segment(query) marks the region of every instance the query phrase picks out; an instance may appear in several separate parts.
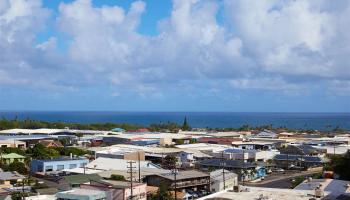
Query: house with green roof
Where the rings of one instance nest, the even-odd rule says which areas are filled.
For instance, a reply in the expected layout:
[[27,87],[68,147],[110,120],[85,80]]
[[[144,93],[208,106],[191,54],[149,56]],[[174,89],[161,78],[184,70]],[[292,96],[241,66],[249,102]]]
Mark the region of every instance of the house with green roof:
[[15,153],[11,153],[9,154],[5,154],[1,155],[1,159],[2,163],[7,164],[7,165],[12,163],[15,162],[22,162],[22,164],[25,160],[25,156],[20,155]]

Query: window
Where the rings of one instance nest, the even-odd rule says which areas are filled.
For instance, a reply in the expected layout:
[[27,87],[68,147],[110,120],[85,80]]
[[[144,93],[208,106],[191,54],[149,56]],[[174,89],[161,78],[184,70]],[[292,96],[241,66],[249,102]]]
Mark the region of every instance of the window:
[[82,163],[81,162],[80,167],[84,167],[86,164],[87,163]]
[[64,169],[64,165],[57,165],[57,171],[60,171]]
[[45,168],[46,173],[48,171],[53,171],[53,166],[51,165],[47,166]]
[[77,164],[70,164],[69,167],[69,169],[77,168]]

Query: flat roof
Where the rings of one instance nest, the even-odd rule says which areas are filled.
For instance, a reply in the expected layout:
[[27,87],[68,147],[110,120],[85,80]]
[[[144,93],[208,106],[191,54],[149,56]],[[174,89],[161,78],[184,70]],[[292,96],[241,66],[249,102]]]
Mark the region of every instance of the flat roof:
[[[206,173],[195,170],[190,170],[186,171],[178,171],[177,175],[176,173],[176,178],[177,180],[188,179],[204,177],[209,177],[210,175]],[[156,176],[160,176],[166,178],[166,179],[175,180],[174,173],[171,172],[169,173],[156,174]]]
[[84,189],[77,188],[72,190],[66,191],[65,191],[57,193],[57,197],[62,198],[66,198],[74,196],[74,197],[89,196],[93,196],[99,198],[104,198],[106,197],[106,193],[103,191],[98,190],[94,190]]
[[288,200],[308,200],[311,198],[310,194],[314,194],[313,193],[306,191],[295,190],[289,189],[265,188],[261,187],[246,187],[247,186],[243,187],[244,191],[240,192],[233,192],[232,189],[225,190],[220,192],[209,195],[198,199],[199,200],[214,200],[216,199],[227,200],[235,199],[244,200],[269,199]]
[[59,158],[51,159],[38,160],[34,160],[32,161],[45,162],[54,162],[63,161],[78,160],[88,160],[87,158],[75,157],[72,158],[68,157],[63,157]]
[[301,190],[314,191],[315,188],[319,187],[324,190],[325,194],[325,196],[335,198],[340,195],[346,193],[350,193],[350,186],[349,188],[350,181],[337,180],[333,179],[310,179],[312,180],[307,180],[295,187],[294,190]]

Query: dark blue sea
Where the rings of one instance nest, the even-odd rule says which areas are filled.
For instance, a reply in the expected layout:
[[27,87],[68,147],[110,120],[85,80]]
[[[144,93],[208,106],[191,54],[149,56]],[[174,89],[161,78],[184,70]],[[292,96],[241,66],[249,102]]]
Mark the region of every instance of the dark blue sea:
[[286,127],[294,129],[306,129],[327,130],[331,130],[337,127],[348,130],[350,130],[350,113],[242,113],[220,112],[101,112],[87,112],[69,111],[65,112],[31,111],[15,111],[13,112],[5,111],[0,113],[0,117],[8,119],[13,119],[17,117],[19,119],[32,119],[46,121],[58,121],[80,123],[115,122],[113,123],[129,123],[143,125],[148,125],[153,123],[168,122],[176,122],[181,124],[186,116],[191,126],[191,127],[202,128],[208,127],[215,128],[223,128],[232,127],[236,128],[247,124],[251,126],[267,125],[271,124],[275,127]]

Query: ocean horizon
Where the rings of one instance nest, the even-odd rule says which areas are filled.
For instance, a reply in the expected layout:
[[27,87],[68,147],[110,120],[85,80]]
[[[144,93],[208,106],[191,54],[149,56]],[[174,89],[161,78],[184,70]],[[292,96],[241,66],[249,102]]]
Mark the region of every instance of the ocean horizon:
[[157,123],[175,122],[181,124],[186,116],[190,126],[196,128],[237,128],[246,125],[254,126],[271,125],[274,127],[286,127],[292,129],[310,129],[326,131],[338,127],[346,130],[350,130],[350,113],[323,113],[301,112],[179,112],[139,111],[141,112],[133,111],[0,111],[0,117],[11,120],[16,118],[22,120],[29,119],[52,122],[60,121],[65,122],[86,124],[87,123],[104,123],[108,122],[117,123],[125,123],[136,124],[146,126]]

